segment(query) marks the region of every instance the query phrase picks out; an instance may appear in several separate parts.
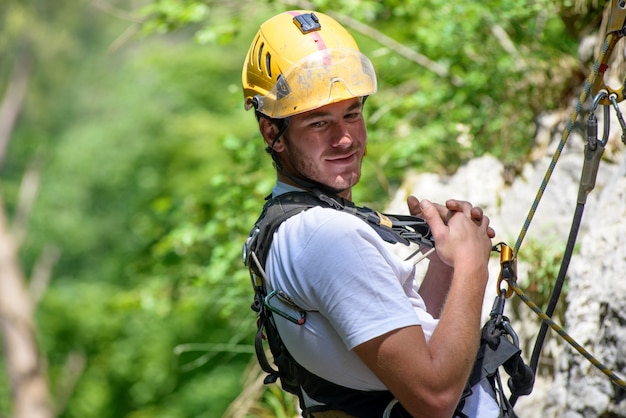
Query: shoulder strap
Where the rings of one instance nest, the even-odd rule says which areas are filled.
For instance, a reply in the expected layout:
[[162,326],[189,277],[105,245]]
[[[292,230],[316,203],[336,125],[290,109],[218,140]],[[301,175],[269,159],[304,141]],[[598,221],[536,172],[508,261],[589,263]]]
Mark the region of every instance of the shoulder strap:
[[290,192],[271,199],[267,201],[259,218],[246,243],[244,250],[249,253],[254,251],[262,267],[264,268],[267,255],[273,238],[273,234],[284,221],[297,214],[314,206],[319,205],[319,201],[314,196],[309,193],[303,192]]
[[278,196],[267,201],[259,218],[244,247],[244,263],[251,266],[248,258],[251,252],[255,252],[259,262],[263,268],[275,231],[285,220],[306,210],[317,206],[331,208],[357,216],[369,225],[387,242],[406,244],[415,243],[433,248],[434,244],[430,229],[425,221],[418,217],[407,215],[394,215],[381,213],[365,207],[358,207],[348,200],[337,196],[326,194],[317,190],[307,192],[291,192]]

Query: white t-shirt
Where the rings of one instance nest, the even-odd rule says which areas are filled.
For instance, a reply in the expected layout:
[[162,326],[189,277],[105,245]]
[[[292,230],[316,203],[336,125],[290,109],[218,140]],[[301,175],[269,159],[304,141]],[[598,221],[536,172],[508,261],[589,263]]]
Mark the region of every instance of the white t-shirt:
[[[333,209],[314,207],[286,220],[275,233],[266,262],[266,270],[270,283],[270,291],[276,289],[283,291],[301,309],[307,311],[305,323],[300,326],[274,315],[281,338],[296,361],[312,373],[337,384],[358,390],[388,390],[384,385],[353,351],[354,347],[393,330],[415,325],[421,326],[428,341],[438,322],[427,311],[414,279],[415,268],[412,262],[401,260],[370,226],[356,216]],[[493,398],[493,392],[488,383],[474,388],[472,398],[467,400],[464,410],[471,417],[498,417],[499,409]],[[298,317],[298,312],[277,297],[272,299],[272,305],[293,316]],[[293,190],[280,182],[274,190],[275,195]]]

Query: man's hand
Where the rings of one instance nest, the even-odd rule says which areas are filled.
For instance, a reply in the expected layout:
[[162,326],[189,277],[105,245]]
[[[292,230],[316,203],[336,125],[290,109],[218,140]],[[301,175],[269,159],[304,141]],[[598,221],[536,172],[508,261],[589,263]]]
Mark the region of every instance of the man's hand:
[[[426,200],[420,201],[414,196],[410,196],[407,201],[410,213],[415,216],[420,216],[428,223],[436,243],[437,253],[440,259],[449,266],[455,266],[455,259],[470,257],[488,258],[491,250],[491,238],[495,238],[495,231],[489,225],[489,218],[484,216],[482,208],[473,206],[470,202],[453,199],[448,200],[445,205],[436,204]],[[474,224],[474,228],[469,227]]]
[[[462,201],[454,199],[447,200],[445,206],[440,204],[432,203],[435,207],[440,215],[443,222],[447,225],[449,219],[453,213],[462,211],[463,204],[469,204],[469,202]],[[420,217],[424,217],[420,206],[420,202],[414,195],[409,196],[407,201],[409,209],[411,215]],[[475,221],[477,225],[481,224],[484,216],[482,207],[473,206],[470,211],[471,219]],[[494,229],[488,226],[487,231],[488,236],[492,239],[495,238],[496,234]]]

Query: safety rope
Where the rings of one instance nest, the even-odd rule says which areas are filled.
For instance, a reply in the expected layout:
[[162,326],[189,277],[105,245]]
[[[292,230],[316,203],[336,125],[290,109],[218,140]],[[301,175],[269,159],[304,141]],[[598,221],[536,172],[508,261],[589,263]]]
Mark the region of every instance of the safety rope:
[[[605,92],[601,100],[612,103],[619,113],[616,102],[624,99],[624,91],[618,92],[606,87],[599,75],[603,76],[608,67],[607,62],[617,42],[625,33],[624,27],[626,11],[613,0],[611,13],[609,17],[608,29],[598,57],[580,95],[574,110],[564,129],[561,139],[554,154],[524,223],[514,247],[512,264],[515,265],[517,255],[558,161],[580,113],[592,90],[596,93],[602,88]],[[574,339],[560,326],[551,317],[560,292],[560,286],[553,291],[551,303],[547,312],[542,311],[524,292],[517,283],[516,274],[509,271],[504,277],[508,284],[507,297],[513,292],[543,321],[542,326],[545,330],[539,334],[533,355],[533,362],[538,362],[538,358],[546,331],[548,326],[552,329],[594,366],[607,376],[619,387],[626,389],[626,381],[597,359]],[[575,240],[584,202],[580,202],[580,191],[579,200],[568,244],[568,253],[563,262],[559,276],[564,278],[573,246],[572,240]],[[513,406],[517,399],[517,395],[512,395],[510,401]],[[531,364],[532,369],[536,372],[536,364]],[[502,292],[499,279],[498,291]],[[624,129],[622,117],[619,122]],[[598,103],[594,97],[594,105]]]
[[582,92],[575,107],[575,109],[567,123],[562,135],[561,139],[552,158],[549,166],[527,216],[514,247],[514,253],[517,255],[542,197],[554,171],[554,170],[574,126],[575,122],[582,110],[583,104],[589,96],[591,89],[594,84],[601,65],[606,65],[605,61],[607,60],[614,45],[613,39],[616,35],[610,34],[605,39],[598,58],[594,64],[593,69],[586,81]]
[[574,339],[559,325],[547,315],[533,302],[525,295],[523,291],[516,282],[510,281],[509,283],[516,295],[552,329],[566,341],[593,365],[606,375],[617,385],[623,388],[626,388],[626,381],[617,375],[609,368],[597,359]]

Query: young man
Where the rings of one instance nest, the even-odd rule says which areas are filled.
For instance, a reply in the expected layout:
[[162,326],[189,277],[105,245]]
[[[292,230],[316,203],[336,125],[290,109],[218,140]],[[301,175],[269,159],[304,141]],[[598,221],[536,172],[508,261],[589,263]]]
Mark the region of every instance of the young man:
[[[443,206],[411,196],[408,201],[409,212],[426,220],[436,244],[436,252],[430,255],[428,271],[417,289],[413,262],[400,259],[374,229],[353,214],[320,205],[304,211],[282,222],[274,234],[264,264],[268,291],[280,291],[282,296],[272,301],[283,312],[306,312],[306,322],[297,324],[277,314],[272,317],[281,339],[294,361],[307,373],[298,393],[305,417],[380,417],[385,416],[452,417],[461,411],[468,416],[495,417],[500,413],[492,388],[486,380],[473,385],[470,395],[466,388],[480,342],[481,308],[488,275],[488,262],[495,234],[481,209],[465,201],[449,200]],[[322,13],[300,10],[279,14],[261,25],[245,60],[242,77],[247,110],[254,107],[261,133],[278,171],[273,197],[296,191],[320,190],[333,198],[350,200],[352,187],[359,181],[367,136],[362,110],[366,97],[376,92],[376,76],[371,62],[359,50],[353,38],[339,23]],[[390,393],[383,406],[368,399],[382,393]]]

